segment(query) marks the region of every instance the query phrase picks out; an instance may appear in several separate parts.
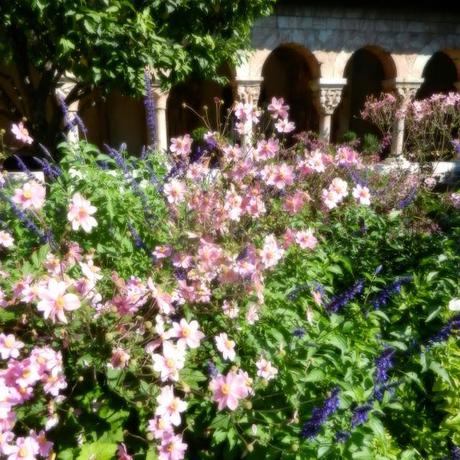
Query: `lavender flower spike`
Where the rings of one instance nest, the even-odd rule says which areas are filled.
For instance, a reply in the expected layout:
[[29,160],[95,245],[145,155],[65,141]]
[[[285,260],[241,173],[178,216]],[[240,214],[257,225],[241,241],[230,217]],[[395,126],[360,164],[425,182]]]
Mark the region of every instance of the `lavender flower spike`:
[[330,416],[338,410],[340,401],[338,396],[340,391],[339,388],[334,388],[331,393],[330,397],[326,399],[322,407],[317,407],[313,409],[311,418],[303,426],[300,434],[302,438],[311,439],[315,438],[319,433],[322,426]]
[[352,287],[345,291],[341,294],[333,297],[331,301],[325,307],[328,312],[336,313],[348,303],[356,297],[362,293],[364,286],[364,280],[358,280]]
[[145,107],[146,121],[148,132],[149,137],[152,144],[155,142],[156,136],[155,108],[155,102],[152,91],[151,77],[146,69],[144,73],[145,88],[145,92],[144,103]]
[[396,280],[392,283],[383,289],[375,296],[371,302],[374,307],[374,309],[378,309],[387,305],[392,295],[399,293],[403,284],[406,284],[412,281],[412,276],[404,276],[396,278]]
[[372,407],[370,404],[366,404],[361,406],[356,407],[353,411],[351,423],[352,428],[355,428],[360,425],[365,423],[368,419],[369,411],[370,411]]

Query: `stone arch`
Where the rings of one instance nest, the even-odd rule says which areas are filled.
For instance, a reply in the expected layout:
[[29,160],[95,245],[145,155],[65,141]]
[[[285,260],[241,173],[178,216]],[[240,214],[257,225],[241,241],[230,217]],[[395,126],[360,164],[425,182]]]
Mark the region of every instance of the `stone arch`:
[[[219,75],[227,80],[226,84],[222,85],[214,81],[192,76],[182,83],[175,86],[170,90],[167,103],[167,114],[168,136],[173,137],[187,133],[191,133],[194,129],[206,126],[197,114],[204,116],[205,112],[204,107],[207,107],[207,116],[213,130],[217,129],[218,117],[222,121],[233,104],[236,96],[235,71],[229,64],[223,64],[219,70]],[[223,105],[216,105],[215,97],[223,101]],[[184,103],[188,106],[184,108]]]
[[380,135],[378,130],[370,123],[361,119],[360,114],[367,97],[372,96],[378,97],[381,93],[394,88],[394,83],[397,76],[397,69],[394,60],[389,52],[376,45],[366,45],[353,53],[348,60],[343,71],[343,75],[347,82],[343,90],[342,99],[334,114],[333,120],[332,137],[333,141],[340,141],[346,131],[352,131],[362,140],[366,134]]
[[87,138],[89,142],[93,143],[103,150],[104,143],[117,149],[124,142],[127,146],[128,152],[133,155],[139,155],[142,151],[143,147],[148,143],[144,103],[142,98],[134,98],[127,96],[116,90],[113,91],[108,94],[104,94],[100,89],[95,89],[87,96],[79,102],[78,111],[80,117],[87,130]]
[[313,53],[304,47],[296,43],[287,43],[277,46],[267,57],[262,68],[262,75],[263,79],[259,101],[260,107],[265,107],[270,101],[272,97],[283,97],[290,107],[290,119],[296,123],[296,132],[307,131],[318,131],[319,125],[318,113],[315,105],[312,84],[320,78],[320,65]]
[[422,73],[423,82],[416,95],[417,100],[427,98],[436,93],[446,93],[459,90],[458,83],[460,80],[460,50],[450,49],[443,49],[436,52],[427,60]]

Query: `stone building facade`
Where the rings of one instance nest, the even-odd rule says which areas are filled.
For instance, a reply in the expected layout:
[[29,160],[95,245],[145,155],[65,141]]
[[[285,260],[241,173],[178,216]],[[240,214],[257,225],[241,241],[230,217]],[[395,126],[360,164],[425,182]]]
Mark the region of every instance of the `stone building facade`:
[[[154,142],[162,149],[167,148],[169,137],[189,132],[203,123],[184,106],[184,102],[200,114],[204,105],[208,107],[207,115],[212,125],[218,114],[212,98],[217,97],[224,99],[224,109],[229,108],[235,100],[251,101],[263,106],[274,96],[284,97],[291,107],[291,116],[299,131],[315,131],[326,140],[339,141],[348,130],[360,135],[375,131],[374,127],[359,119],[359,114],[367,96],[388,92],[398,95],[401,104],[412,98],[422,98],[438,92],[460,91],[460,11],[443,0],[436,2],[387,0],[384,7],[375,2],[359,1],[338,1],[280,0],[272,16],[259,20],[253,28],[252,37],[253,50],[244,62],[235,69],[223,65],[220,73],[228,78],[228,84],[222,87],[213,82],[192,79],[166,92],[154,87],[156,107],[156,139],[148,139],[143,101],[129,98],[115,92],[104,98],[96,92],[70,109],[80,114],[88,128],[88,139],[101,146],[106,142],[116,147],[122,142],[126,142],[131,153],[139,153],[144,145]],[[404,133],[404,120],[400,120],[394,129],[392,153],[397,155],[401,152]],[[64,83],[62,90],[68,89]]]

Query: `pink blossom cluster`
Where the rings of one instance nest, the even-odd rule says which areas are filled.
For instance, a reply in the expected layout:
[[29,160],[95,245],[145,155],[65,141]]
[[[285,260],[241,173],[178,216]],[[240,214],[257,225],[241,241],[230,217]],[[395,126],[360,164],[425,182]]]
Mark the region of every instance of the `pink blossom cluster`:
[[450,199],[452,203],[455,208],[460,209],[460,193],[457,193],[455,192],[450,194]]
[[[177,382],[179,378],[179,372],[185,365],[187,349],[197,349],[204,337],[196,320],[188,321],[183,317],[178,321],[171,321],[167,315],[157,315],[155,329],[159,338],[147,346],[147,351],[151,353],[154,371],[157,372],[162,382]],[[150,420],[148,428],[158,442],[158,454],[160,459],[167,460],[179,460],[183,458],[187,447],[180,434],[175,434],[174,428],[180,426],[182,422],[181,414],[187,409],[187,403],[176,395],[172,383],[162,387],[157,398],[157,406],[154,418]],[[160,347],[162,352],[157,352]]]
[[213,400],[217,403],[219,411],[227,408],[233,411],[237,409],[239,401],[253,394],[252,385],[252,380],[247,373],[241,370],[235,371],[231,371],[225,375],[219,373],[217,376],[213,377],[210,383],[210,388],[213,394]]
[[278,133],[289,133],[295,130],[295,126],[294,122],[288,120],[289,110],[289,105],[285,104],[284,98],[279,98],[273,97],[270,103],[267,108],[272,118],[276,120],[275,128]]
[[234,111],[235,118],[238,120],[235,127],[237,132],[242,135],[249,134],[252,130],[254,126],[258,124],[261,115],[261,111],[251,103],[247,102],[239,102],[235,104]]
[[322,193],[323,203],[328,209],[332,209],[338,206],[344,199],[348,194],[348,186],[347,182],[340,178],[336,176],[332,181],[328,188],[323,189]]
[[24,344],[11,334],[0,334],[0,355],[3,360],[7,360],[6,368],[0,370],[0,453],[10,460],[34,460],[39,456],[47,459],[53,444],[46,439],[45,431],[36,432],[32,429],[27,437],[16,437],[13,431],[16,421],[16,409],[34,397],[39,383],[44,394],[51,398],[45,427],[46,431],[55,426],[58,420],[57,415],[54,410],[54,404],[61,402],[63,398],[59,393],[68,386],[63,371],[62,355],[49,347],[34,347],[27,358],[18,359]]

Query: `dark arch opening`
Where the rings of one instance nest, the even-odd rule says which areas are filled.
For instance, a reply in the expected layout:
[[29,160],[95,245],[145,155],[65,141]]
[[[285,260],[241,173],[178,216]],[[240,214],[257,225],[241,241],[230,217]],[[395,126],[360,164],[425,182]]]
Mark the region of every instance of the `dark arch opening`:
[[87,137],[88,141],[96,145],[104,151],[104,143],[117,149],[124,142],[127,146],[128,152],[133,155],[139,155],[142,151],[143,147],[148,143],[144,103],[142,98],[136,99],[125,95],[115,90],[106,95],[97,89],[79,103],[79,114],[87,130]]
[[456,66],[452,58],[442,51],[438,51],[429,59],[424,69],[422,74],[424,81],[416,95],[416,99],[423,99],[431,97],[434,94],[441,93],[445,94],[457,90],[454,84],[458,79]]
[[283,97],[290,108],[290,118],[296,125],[295,132],[310,131],[319,132],[319,117],[314,101],[313,92],[311,86],[312,81],[318,79],[320,75],[319,64],[311,52],[297,44],[284,44],[275,49],[267,58],[263,66],[262,72],[263,80],[259,101],[259,105],[265,109],[273,97]]
[[[211,80],[204,80],[201,78],[193,76],[184,82],[177,85],[172,88],[168,96],[167,109],[168,134],[169,138],[189,133],[196,129],[204,126],[203,121],[194,113],[188,108],[184,107],[184,103],[200,115],[205,115],[204,107],[207,106],[207,113],[212,129],[218,129],[217,122],[217,118],[224,120],[235,99],[235,80],[234,73],[229,65],[225,64],[220,67],[219,75],[227,79],[227,83],[223,85]],[[215,98],[222,100],[223,104],[216,106]]]

